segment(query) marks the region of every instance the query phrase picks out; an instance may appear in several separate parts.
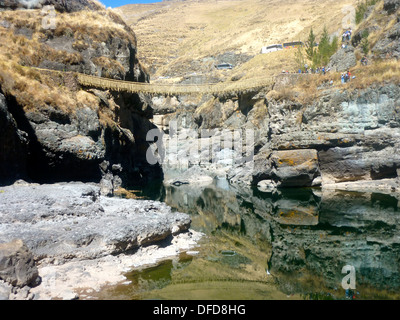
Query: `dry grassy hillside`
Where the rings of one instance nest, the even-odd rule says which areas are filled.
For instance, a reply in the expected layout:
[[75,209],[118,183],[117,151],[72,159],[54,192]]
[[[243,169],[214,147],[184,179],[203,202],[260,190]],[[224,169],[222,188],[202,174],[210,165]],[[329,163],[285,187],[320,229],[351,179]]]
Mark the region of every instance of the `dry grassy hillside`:
[[[67,112],[71,112],[83,106],[98,107],[99,101],[94,95],[82,90],[77,91],[66,86],[62,77],[56,79],[52,76],[27,67],[39,67],[51,69],[55,66],[62,66],[68,71],[75,68],[77,72],[82,72],[80,68],[86,59],[95,69],[99,68],[111,72],[123,74],[127,73],[126,68],[110,54],[106,57],[100,50],[108,39],[120,38],[122,42],[129,44],[136,45],[136,39],[134,33],[112,10],[100,9],[95,11],[85,10],[69,13],[56,12],[55,29],[43,29],[43,13],[39,8],[31,10],[5,10],[0,12],[0,88],[3,93],[14,97],[25,110],[34,110],[51,107]],[[89,48],[93,53],[91,57],[86,53]],[[101,119],[113,118],[112,113]],[[102,74],[105,78],[108,74]]]
[[[324,0],[320,1],[306,0],[199,0],[173,1],[144,5],[127,5],[117,9],[135,31],[138,40],[139,56],[151,72],[153,81],[161,76],[177,77],[187,75],[194,72],[198,73],[214,73],[214,77],[233,76],[242,77],[249,72],[262,74],[279,72],[283,69],[293,69],[294,50],[285,53],[259,56],[262,46],[288,41],[301,40],[305,41],[312,26],[317,34],[321,34],[325,24],[331,34],[341,29],[343,17],[347,14],[342,12],[343,7],[356,4],[358,0]],[[217,56],[228,52],[233,52],[239,55],[256,56],[255,61],[250,61],[246,68],[229,72],[216,72],[213,63],[222,61]],[[246,62],[239,59],[237,65]]]

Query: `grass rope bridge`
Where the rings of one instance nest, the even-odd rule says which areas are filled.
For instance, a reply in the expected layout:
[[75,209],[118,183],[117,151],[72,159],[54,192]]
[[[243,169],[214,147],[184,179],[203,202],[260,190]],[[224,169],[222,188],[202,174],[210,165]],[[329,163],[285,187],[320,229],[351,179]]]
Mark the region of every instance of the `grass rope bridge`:
[[82,86],[113,90],[114,91],[123,91],[133,93],[158,94],[174,95],[195,93],[202,94],[220,94],[238,92],[242,92],[265,87],[272,85],[274,82],[273,78],[258,79],[254,79],[232,82],[224,82],[212,84],[156,84],[133,82],[109,79],[78,73],[77,76],[78,81]]
[[64,74],[69,74],[74,76],[79,84],[84,87],[89,87],[114,91],[121,92],[170,95],[191,94],[223,94],[242,93],[248,91],[255,90],[271,86],[275,83],[274,77],[270,77],[232,81],[209,84],[172,84],[146,83],[118,80],[106,78],[68,71],[60,71],[48,69],[32,68],[36,70],[46,72],[57,73],[62,76]]

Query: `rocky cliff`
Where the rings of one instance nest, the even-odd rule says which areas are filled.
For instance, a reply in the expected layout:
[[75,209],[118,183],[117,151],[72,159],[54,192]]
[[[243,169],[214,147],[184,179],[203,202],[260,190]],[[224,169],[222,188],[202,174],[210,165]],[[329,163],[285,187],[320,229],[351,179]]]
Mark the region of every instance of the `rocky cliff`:
[[[222,97],[215,97],[194,103],[187,97],[174,98],[176,109],[172,114],[163,106],[169,102],[159,98],[152,100],[156,111],[162,115],[156,118],[160,125],[176,122],[181,131],[177,131],[178,148],[169,150],[175,156],[175,162],[185,156],[189,161],[189,167],[201,167],[204,174],[217,175],[221,172],[234,182],[257,185],[260,181],[269,180],[274,186],[299,187],[363,180],[377,180],[387,178],[397,178],[400,164],[398,137],[400,133],[399,110],[400,89],[397,84],[388,82],[377,84],[367,88],[349,91],[346,87],[332,86],[318,88],[318,97],[310,103],[300,101],[293,97],[283,95],[285,86],[280,88],[276,84],[274,89],[270,91],[249,93],[240,96]],[[250,129],[254,137],[254,143],[251,147],[254,151],[254,160],[251,170],[244,165],[224,162],[228,151],[235,151],[233,145],[225,149],[223,141],[213,141],[212,137],[202,139],[201,134],[206,130],[222,133],[227,132],[241,131]],[[200,155],[203,150],[200,145],[207,139],[216,151],[214,159],[202,159],[194,156],[193,149]],[[189,129],[196,133],[195,138],[181,133]],[[179,163],[166,162],[165,167],[171,166],[175,169],[179,167]],[[226,159],[236,160],[242,156],[237,154]]]
[[[38,1],[32,10],[12,10],[28,8],[23,2],[4,1],[1,5],[4,10],[0,12],[0,32],[5,45],[1,48],[0,95],[2,129],[1,146],[1,183],[6,184],[20,178],[42,181],[67,181],[74,180],[103,182],[106,194],[128,182],[135,184],[161,175],[160,167],[154,166],[149,169],[145,157],[145,151],[148,147],[144,133],[153,126],[149,121],[152,116],[147,100],[143,96],[82,89],[71,74],[48,73],[21,67],[25,66],[64,71],[75,71],[105,77],[143,82],[149,79],[138,60],[135,34],[117,14],[92,1]],[[44,13],[39,9],[46,5],[51,5],[54,11],[47,19],[54,19],[53,24],[43,26]]]
[[[398,200],[400,159],[400,85],[397,55],[398,22],[390,24],[376,38],[373,54],[382,59],[364,68],[357,66],[352,71],[357,77],[347,84],[341,84],[337,72],[326,75],[280,75],[272,86],[257,90],[219,95],[150,96],[98,90],[80,87],[73,74],[39,71],[30,67],[79,72],[116,79],[148,82],[148,76],[137,59],[136,39],[132,30],[113,12],[91,1],[39,1],[29,10],[13,10],[29,8],[23,2],[3,1],[0,16],[0,89],[0,185],[7,185],[21,179],[43,182],[87,181],[100,183],[100,188],[81,185],[58,185],[53,196],[47,186],[28,185],[26,193],[23,187],[2,187],[2,227],[1,242],[8,242],[17,237],[25,240],[37,259],[89,259],[119,253],[151,240],[165,238],[179,229],[186,230],[190,219],[185,215],[173,214],[160,204],[148,203],[140,210],[140,218],[125,226],[131,211],[118,211],[113,199],[102,198],[121,186],[135,185],[165,176],[173,184],[210,184],[214,177],[224,177],[233,185],[246,185],[239,202],[234,194],[206,189],[221,201],[230,200],[227,206],[233,211],[213,207],[212,201],[201,195],[193,200],[195,207],[211,208],[224,224],[242,227],[240,207],[250,204],[263,223],[249,219],[249,224],[267,241],[272,242],[271,269],[278,274],[300,270],[306,274],[318,271],[316,256],[325,256],[329,265],[329,251],[344,255],[336,259],[338,266],[351,256],[351,250],[337,247],[346,232],[355,233],[350,248],[361,244],[367,254],[357,257],[358,261],[385,251],[387,243],[392,249],[387,267],[398,284],[398,269],[389,270],[397,256],[397,218],[375,209],[380,197],[372,193],[366,205],[356,199],[346,206],[356,206],[349,211],[365,210],[370,219],[332,211],[334,204],[346,200],[340,194],[323,202],[311,195],[312,206],[280,196],[278,188],[311,187],[372,191],[385,191],[390,203]],[[42,7],[47,4],[55,6],[55,27],[43,28]],[[273,201],[260,200],[248,193],[251,185],[279,196]],[[165,130],[164,145],[148,143],[146,135],[152,128],[158,133]],[[384,9],[394,22],[398,7],[394,1],[384,1]],[[371,275],[377,264],[368,259],[366,274],[376,284],[384,275]],[[341,61],[340,54],[350,54],[350,66],[356,62],[356,55],[352,48],[333,57],[333,66]],[[160,163],[149,163],[146,156],[150,146],[155,151]],[[144,217],[150,218],[151,225],[129,227]],[[321,250],[310,245],[320,235]],[[26,195],[37,188],[28,201],[33,206],[26,209]],[[137,203],[119,201],[134,211]],[[166,212],[161,218],[150,213],[155,210]],[[16,251],[25,253],[25,247],[16,243]],[[292,229],[299,225],[300,229],[295,236]],[[13,276],[16,270],[7,270],[7,274]],[[183,203],[192,199],[183,196]],[[162,227],[151,233],[160,223]],[[363,235],[371,231],[369,239]]]

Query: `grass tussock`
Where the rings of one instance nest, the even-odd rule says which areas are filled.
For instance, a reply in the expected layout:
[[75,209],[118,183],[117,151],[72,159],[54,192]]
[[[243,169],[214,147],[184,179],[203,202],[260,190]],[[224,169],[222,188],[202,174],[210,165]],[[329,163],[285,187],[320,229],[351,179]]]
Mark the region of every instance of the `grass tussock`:
[[0,81],[2,90],[5,94],[14,96],[19,104],[23,106],[25,111],[30,111],[38,109],[48,108],[50,106],[65,112],[68,113],[74,112],[77,106],[74,94],[64,87],[59,87],[50,84],[53,82],[45,76],[34,70],[24,68],[13,62],[5,62],[0,54]]
[[400,85],[400,63],[395,59],[390,60],[383,60],[375,61],[371,64],[367,66],[358,66],[352,69],[352,73],[357,77],[347,84],[347,88],[350,90],[359,89],[364,89],[373,85],[376,84],[388,82],[398,85]]

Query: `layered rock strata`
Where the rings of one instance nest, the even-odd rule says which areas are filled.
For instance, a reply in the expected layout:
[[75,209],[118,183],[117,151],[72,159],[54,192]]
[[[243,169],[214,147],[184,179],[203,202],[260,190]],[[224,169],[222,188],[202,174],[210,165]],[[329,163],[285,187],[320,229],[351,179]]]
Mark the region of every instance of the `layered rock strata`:
[[[313,186],[335,183],[355,181],[368,181],[384,179],[396,179],[400,168],[399,143],[400,127],[399,110],[400,88],[394,83],[386,83],[363,89],[351,91],[333,87],[319,88],[319,98],[309,103],[302,103],[292,99],[277,98],[273,90],[250,93],[240,96],[202,98],[195,103],[191,97],[175,97],[173,109],[171,100],[158,97],[152,100],[157,116],[154,123],[164,129],[168,142],[174,142],[173,147],[165,151],[166,157],[164,170],[167,175],[169,168],[178,169],[182,159],[187,159],[187,168],[196,167],[202,170],[204,175],[215,176],[225,176],[233,182],[257,185],[260,181],[271,180],[278,186],[296,187]],[[239,142],[246,144],[246,129],[254,140],[248,146],[254,155],[250,166],[235,160],[243,159],[245,149],[237,151],[233,136],[239,132]],[[215,151],[205,160],[201,156],[206,148]],[[170,124],[174,124],[176,129],[170,130]],[[205,136],[205,130],[209,135]]]

